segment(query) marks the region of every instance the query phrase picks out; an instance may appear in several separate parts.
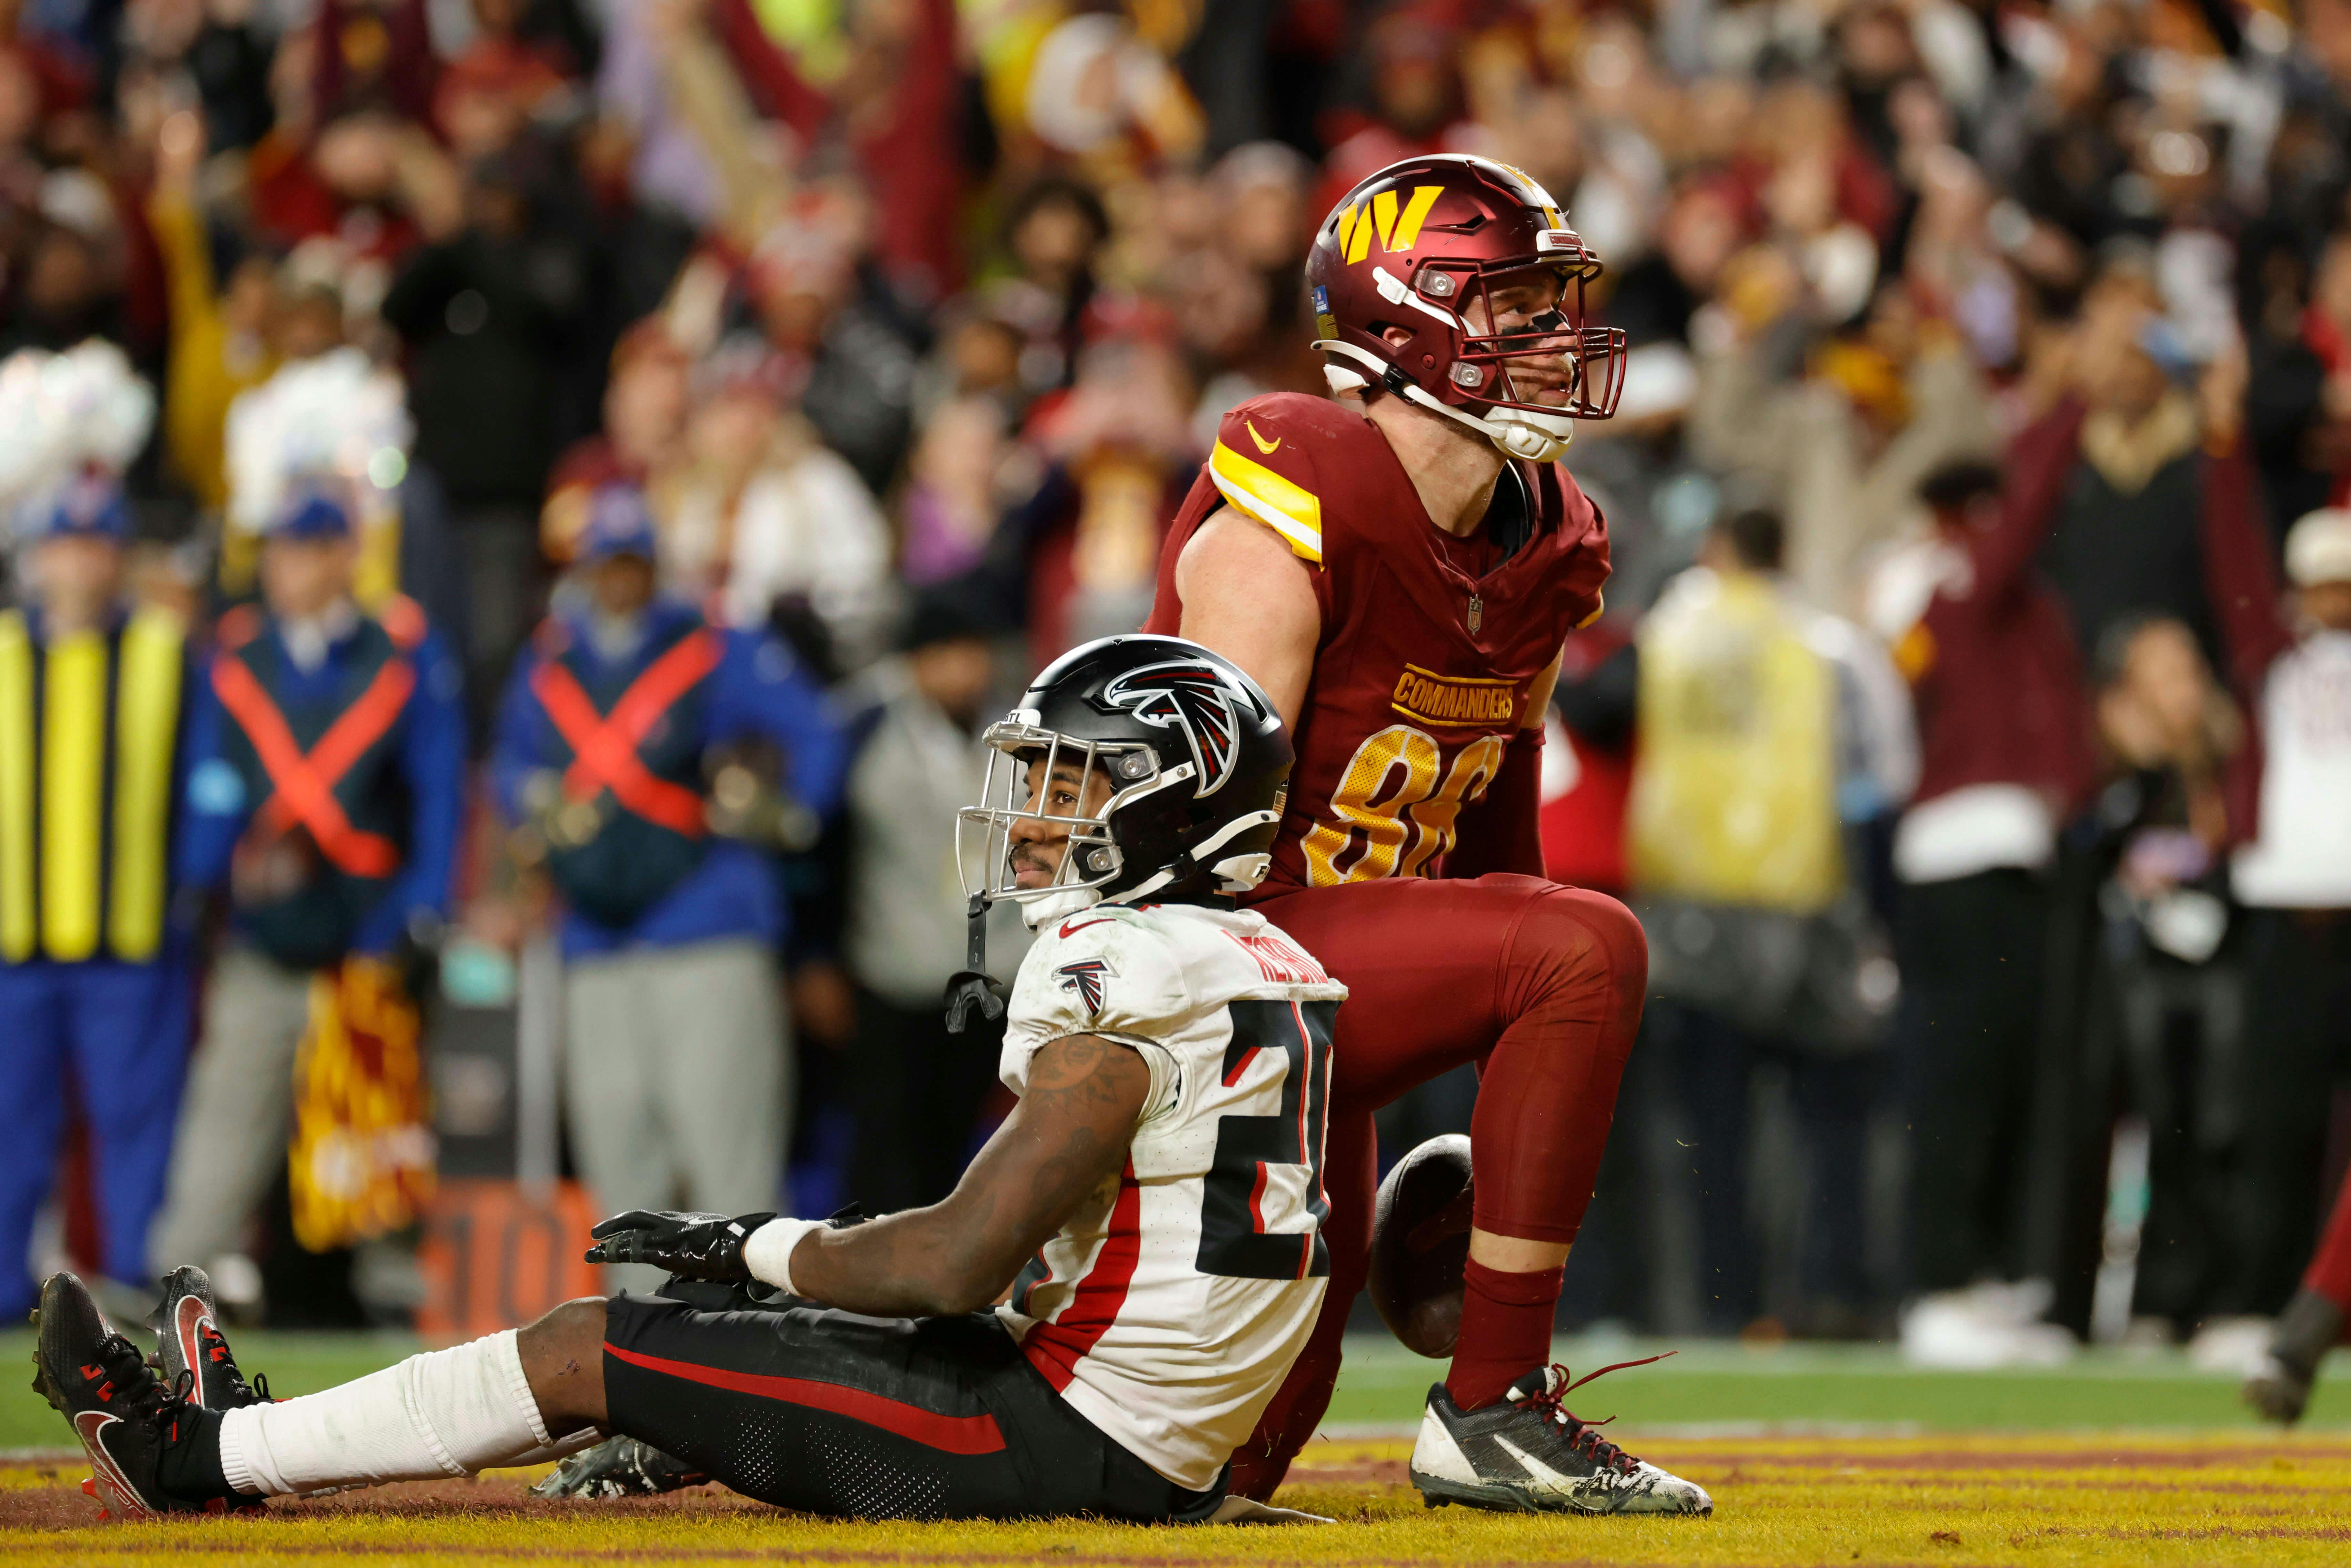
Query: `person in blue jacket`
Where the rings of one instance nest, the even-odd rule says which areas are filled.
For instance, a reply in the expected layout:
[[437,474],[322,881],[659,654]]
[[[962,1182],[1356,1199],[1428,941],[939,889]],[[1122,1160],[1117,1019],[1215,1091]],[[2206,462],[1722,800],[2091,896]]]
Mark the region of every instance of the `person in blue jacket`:
[[773,1207],[779,1200],[789,1116],[791,1054],[779,987],[778,954],[789,931],[782,856],[810,844],[841,795],[848,748],[820,685],[773,635],[712,625],[697,610],[658,595],[653,525],[640,492],[610,485],[592,497],[574,579],[517,664],[496,724],[491,772],[499,804],[564,896],[566,1095],[574,1152],[602,1210],[684,1207],[725,1213]]
[[19,1319],[34,1300],[26,1258],[36,1214],[51,1187],[70,1088],[89,1133],[99,1270],[117,1288],[144,1275],[146,1232],[161,1199],[189,1046],[193,990],[189,931],[173,917],[170,857],[174,800],[183,768],[188,678],[186,627],[169,609],[130,602],[122,577],[131,521],[120,486],[97,475],[77,478],[38,511],[23,562],[26,603],[0,612],[0,1316]]
[[[352,955],[401,957],[434,946],[448,915],[464,809],[465,740],[461,666],[412,601],[393,599],[371,616],[351,597],[360,549],[350,509],[334,487],[301,487],[270,523],[261,554],[262,602],[229,611],[193,683],[187,777],[175,860],[184,886],[228,893],[229,935],[208,978],[201,1037],[173,1154],[168,1199],[150,1238],[150,1257],[170,1263],[235,1259],[246,1220],[286,1160],[297,1050],[308,1020],[311,977]],[[213,1270],[218,1284],[252,1273],[233,1261]]]

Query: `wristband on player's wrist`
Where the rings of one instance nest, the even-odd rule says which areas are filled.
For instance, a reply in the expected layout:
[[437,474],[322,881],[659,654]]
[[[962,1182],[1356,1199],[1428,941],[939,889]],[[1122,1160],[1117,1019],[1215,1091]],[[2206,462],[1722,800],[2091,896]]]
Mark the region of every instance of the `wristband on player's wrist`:
[[789,1294],[799,1295],[790,1277],[789,1263],[794,1248],[810,1233],[826,1228],[826,1221],[778,1217],[758,1227],[744,1240],[742,1254],[744,1264],[753,1278]]

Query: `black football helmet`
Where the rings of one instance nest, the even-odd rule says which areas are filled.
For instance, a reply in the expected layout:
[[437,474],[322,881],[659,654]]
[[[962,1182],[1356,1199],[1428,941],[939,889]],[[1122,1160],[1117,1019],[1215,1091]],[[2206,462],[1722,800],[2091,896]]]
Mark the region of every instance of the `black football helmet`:
[[[959,861],[967,894],[1044,906],[1056,915],[1096,902],[1173,901],[1247,891],[1265,876],[1293,758],[1290,737],[1267,695],[1237,665],[1197,643],[1173,637],[1137,634],[1105,638],[1067,653],[1037,676],[1013,713],[984,732],[990,767],[981,802],[958,813]],[[1012,829],[1026,818],[1066,827],[1070,841],[1051,883],[1020,888],[1012,862]],[[1046,778],[1071,768],[1079,800],[1098,772],[1110,789],[1097,812],[1056,813],[1029,789],[1030,764],[1042,760]]]

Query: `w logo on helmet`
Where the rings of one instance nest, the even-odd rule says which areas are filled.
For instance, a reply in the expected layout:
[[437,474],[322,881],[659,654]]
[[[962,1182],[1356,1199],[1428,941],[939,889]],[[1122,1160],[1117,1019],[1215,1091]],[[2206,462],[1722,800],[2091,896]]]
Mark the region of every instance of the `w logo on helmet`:
[[1212,664],[1194,660],[1176,660],[1144,666],[1117,676],[1103,688],[1102,700],[1112,706],[1129,709],[1142,721],[1158,727],[1180,730],[1185,736],[1197,770],[1196,800],[1214,795],[1228,778],[1238,747],[1240,717],[1234,710],[1234,698],[1249,699],[1224,673]]

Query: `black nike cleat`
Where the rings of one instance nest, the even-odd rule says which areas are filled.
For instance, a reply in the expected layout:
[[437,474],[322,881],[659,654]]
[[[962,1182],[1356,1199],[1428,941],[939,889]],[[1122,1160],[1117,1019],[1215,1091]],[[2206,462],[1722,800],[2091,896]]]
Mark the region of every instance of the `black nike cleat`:
[[191,1265],[176,1269],[162,1281],[162,1300],[145,1323],[159,1335],[161,1372],[165,1385],[176,1387],[183,1374],[192,1375],[187,1396],[190,1402],[207,1410],[222,1411],[270,1402],[266,1376],[248,1385],[218,1323],[217,1307],[209,1277],[203,1269]]
[[1493,1511],[1589,1514],[1711,1515],[1713,1505],[1705,1490],[1625,1453],[1565,1409],[1562,1400],[1571,1385],[1564,1367],[1553,1365],[1533,1371],[1512,1385],[1502,1402],[1463,1413],[1442,1384],[1432,1386],[1409,1467],[1410,1479],[1431,1507],[1455,1502]]
[[157,1479],[162,1456],[192,1422],[192,1408],[178,1389],[158,1377],[135,1344],[112,1330],[82,1282],[70,1273],[58,1273],[44,1283],[36,1319],[37,1336],[36,1390],[69,1420],[94,1469],[90,1488],[113,1518],[141,1521],[171,1511],[203,1511],[205,1505],[172,1500]]
[[2298,1291],[2275,1322],[2271,1346],[2242,1388],[2243,1399],[2263,1416],[2289,1427],[2300,1419],[2311,1396],[2320,1364],[2343,1335],[2345,1315],[2334,1302],[2314,1291]]
[[535,1496],[551,1499],[601,1499],[661,1494],[707,1482],[711,1477],[635,1438],[617,1435],[562,1460],[553,1471],[530,1489]]

